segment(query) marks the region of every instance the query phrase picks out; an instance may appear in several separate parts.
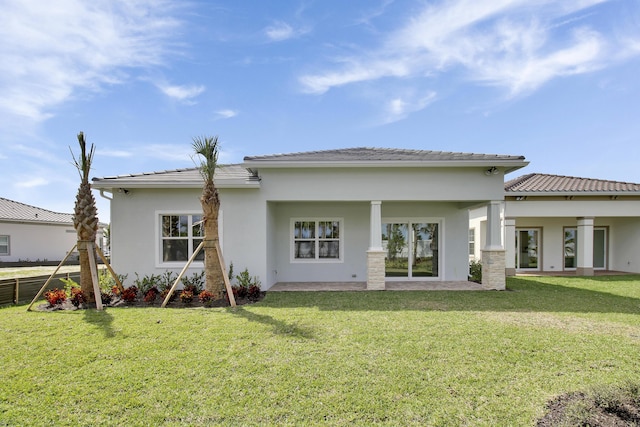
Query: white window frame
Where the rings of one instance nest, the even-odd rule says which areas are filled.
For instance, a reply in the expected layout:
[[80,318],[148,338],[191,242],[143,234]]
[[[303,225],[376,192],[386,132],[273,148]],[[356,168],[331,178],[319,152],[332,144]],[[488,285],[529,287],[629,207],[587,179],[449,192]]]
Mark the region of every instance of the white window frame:
[[[156,267],[161,268],[169,268],[184,267],[188,259],[196,248],[193,244],[194,236],[192,235],[193,219],[194,215],[202,216],[204,214],[200,211],[190,211],[192,210],[178,211],[173,210],[171,211],[156,211],[155,216],[155,241]],[[188,216],[188,235],[186,238],[189,242],[189,251],[187,256],[187,260],[175,261],[163,261],[163,252],[162,220],[162,216]],[[200,260],[194,260],[190,266],[194,268],[204,268],[204,262]],[[196,239],[204,238],[204,236],[195,236]]]
[[[344,219],[335,217],[297,217],[295,218],[290,218],[290,223],[289,227],[290,233],[290,262],[298,264],[303,263],[321,264],[326,263],[344,263],[344,240],[345,236]],[[339,242],[339,258],[319,258],[319,243],[321,239],[319,238],[317,228],[319,222],[339,222],[339,236],[337,239]],[[315,258],[295,258],[295,222],[315,222],[315,226],[316,228],[314,240],[315,244]]]
[[475,227],[473,227],[469,229],[468,236],[468,249],[469,257],[475,259],[476,241],[476,231]]
[[11,249],[11,242],[10,235],[0,235],[0,238],[6,238],[6,245],[0,245],[0,247],[6,246],[6,253],[1,251],[0,252],[0,256],[10,256],[11,252],[10,247]]

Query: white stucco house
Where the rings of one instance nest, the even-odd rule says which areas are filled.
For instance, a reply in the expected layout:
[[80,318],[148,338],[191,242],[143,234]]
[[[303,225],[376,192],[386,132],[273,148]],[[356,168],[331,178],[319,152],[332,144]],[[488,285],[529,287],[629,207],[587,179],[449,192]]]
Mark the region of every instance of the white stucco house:
[[[640,273],[640,184],[546,174],[528,174],[506,182],[504,186],[504,201],[500,207],[503,231],[503,244],[506,251],[506,274],[545,272],[582,275],[593,275],[597,270]],[[484,244],[483,232],[486,228],[486,209],[483,207],[470,211],[469,249],[471,259],[481,259],[480,249]]]
[[[504,290],[505,262],[500,225],[500,208],[504,199],[504,175],[527,165],[523,156],[458,153],[418,150],[367,148],[344,149],[245,157],[242,164],[222,165],[216,172],[215,181],[220,193],[220,241],[226,264],[233,263],[237,272],[246,268],[260,279],[264,290],[278,283],[323,282],[339,283],[362,282],[369,289],[384,289],[389,281],[439,282],[467,281],[469,207],[487,206],[488,217],[483,254],[487,271],[484,277],[484,287]],[[139,275],[158,274],[168,270],[180,271],[201,239],[201,209],[199,199],[203,181],[197,169],[176,170],[98,178],[92,180],[92,187],[111,200],[111,263],[118,274]],[[191,268],[202,269],[200,259]]]
[[0,263],[31,262],[60,262],[73,247],[77,240],[77,235],[73,225],[73,214],[54,212],[0,197]]

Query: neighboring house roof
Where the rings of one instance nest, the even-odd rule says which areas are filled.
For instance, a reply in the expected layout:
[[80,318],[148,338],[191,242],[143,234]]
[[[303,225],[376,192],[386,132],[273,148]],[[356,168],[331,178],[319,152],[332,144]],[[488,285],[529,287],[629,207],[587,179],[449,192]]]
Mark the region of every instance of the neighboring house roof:
[[505,183],[505,190],[508,195],[526,194],[535,195],[609,195],[613,194],[620,195],[636,195],[640,194],[640,184],[605,180],[563,176],[557,175],[532,173],[518,177]]
[[358,148],[351,148],[258,156],[248,156],[244,158],[245,165],[252,168],[267,167],[318,167],[389,166],[441,167],[448,166],[503,166],[507,168],[507,172],[523,167],[527,164],[523,156],[467,153],[387,148],[356,147]]
[[40,208],[3,198],[0,198],[0,221],[19,222],[51,223],[68,224],[73,224],[73,214],[59,213]]
[[[203,184],[203,179],[198,168],[182,169],[123,175],[92,179],[92,186],[99,189],[119,187],[122,188],[134,188],[138,187],[155,188],[165,188],[169,187],[180,188],[202,188]],[[225,188],[255,186],[259,185],[258,178],[241,165],[235,164],[230,165],[221,165],[216,169],[214,179],[218,187]]]

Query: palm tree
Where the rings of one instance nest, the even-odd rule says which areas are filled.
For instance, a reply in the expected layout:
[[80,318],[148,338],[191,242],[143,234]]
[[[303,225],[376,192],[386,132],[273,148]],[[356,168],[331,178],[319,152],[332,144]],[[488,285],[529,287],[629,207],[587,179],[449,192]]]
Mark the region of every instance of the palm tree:
[[218,166],[219,142],[217,136],[207,137],[193,137],[193,148],[196,154],[202,156],[199,169],[204,181],[203,191],[200,200],[203,212],[205,264],[205,289],[212,293],[216,299],[222,298],[224,291],[224,277],[217,250],[219,237],[218,230],[218,218],[220,205],[219,194],[214,182],[215,170]]
[[90,267],[89,254],[87,246],[88,243],[95,243],[98,226],[98,221],[96,203],[89,182],[89,175],[95,150],[93,143],[87,153],[86,142],[82,131],[77,136],[80,146],[80,154],[77,159],[70,148],[75,165],[78,170],[81,180],[76,199],[73,220],[77,235],[80,266],[80,282],[81,288],[88,302],[94,302],[96,297],[94,294],[92,276]]

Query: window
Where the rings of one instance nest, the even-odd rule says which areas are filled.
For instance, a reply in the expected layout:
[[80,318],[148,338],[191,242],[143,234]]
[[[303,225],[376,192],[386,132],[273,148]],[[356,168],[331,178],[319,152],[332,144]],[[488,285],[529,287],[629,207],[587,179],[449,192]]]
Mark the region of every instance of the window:
[[469,229],[468,237],[469,245],[469,255],[471,256],[475,256],[475,228],[471,228],[473,229]]
[[[202,223],[202,215],[182,214],[162,214],[160,217],[160,239],[161,243],[160,248],[160,257],[161,263],[180,262],[185,262],[189,259],[193,252],[202,241],[204,236],[204,229]],[[195,260],[200,261],[204,261],[204,251],[200,251]]]
[[[606,269],[607,265],[607,231],[606,227],[594,227],[593,234],[593,269]],[[577,266],[577,227],[564,227],[564,269],[575,269]]]
[[6,235],[0,235],[0,255],[10,255],[10,236]]
[[292,261],[306,262],[321,261],[333,262],[342,260],[342,219],[292,219]]

